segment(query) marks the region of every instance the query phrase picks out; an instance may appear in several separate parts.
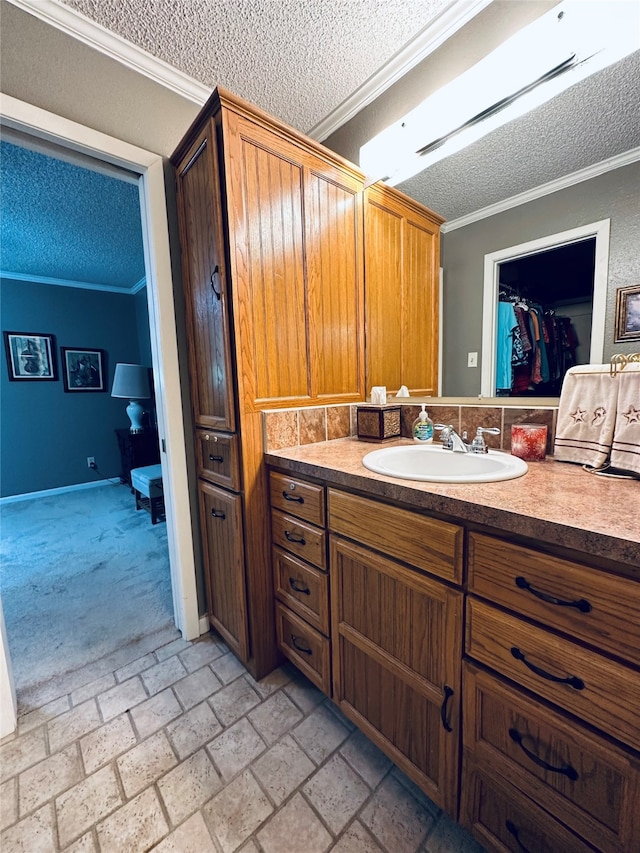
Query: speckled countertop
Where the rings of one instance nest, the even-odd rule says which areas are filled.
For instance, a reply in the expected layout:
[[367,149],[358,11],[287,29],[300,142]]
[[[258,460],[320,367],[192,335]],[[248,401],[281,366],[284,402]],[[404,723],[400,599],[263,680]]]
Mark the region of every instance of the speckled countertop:
[[395,501],[524,536],[538,541],[577,550],[605,561],[614,569],[619,562],[621,573],[640,579],[640,482],[636,480],[616,480],[587,473],[581,466],[548,460],[529,464],[529,470],[524,476],[513,480],[480,484],[422,483],[379,475],[366,469],[361,462],[365,454],[379,448],[413,443],[406,439],[378,444],[363,442],[355,438],[344,438],[272,451],[264,455],[268,463],[289,472],[319,478],[332,485],[350,488],[390,501]]

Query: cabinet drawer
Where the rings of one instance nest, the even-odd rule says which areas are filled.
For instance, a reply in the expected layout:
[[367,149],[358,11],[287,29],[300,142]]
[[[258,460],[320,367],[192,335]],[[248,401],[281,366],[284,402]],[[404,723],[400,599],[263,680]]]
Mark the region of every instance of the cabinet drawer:
[[273,558],[276,594],[281,601],[323,634],[328,635],[329,631],[328,586],[328,578],[326,574],[319,571],[278,547],[273,548]]
[[280,649],[314,684],[328,696],[331,695],[330,647],[328,639],[322,635],[291,611],[280,603],[276,601],[276,626],[278,645]]
[[470,597],[467,601],[466,652],[473,658],[485,664],[634,748],[640,750],[640,673],[571,642]]
[[326,537],[324,531],[301,521],[274,508],[272,512],[272,539],[274,544],[278,545],[322,569],[326,569]]
[[497,779],[484,768],[480,771],[465,754],[463,765],[463,778],[460,821],[488,850],[497,853],[522,853],[526,851],[534,853],[593,853],[593,849],[554,820],[544,810],[501,779]]
[[584,641],[640,666],[640,583],[576,563],[548,555],[486,535],[469,533],[469,590]]
[[196,430],[195,442],[199,477],[221,485],[234,491],[240,491],[240,477],[238,443],[238,436],[206,430]]
[[379,502],[340,491],[328,489],[329,528],[333,531],[360,542],[435,575],[458,583],[462,582],[462,561],[463,531],[462,527]]
[[310,522],[321,527],[325,527],[325,506],[324,487],[310,483],[275,472],[270,472],[270,501],[272,506],[297,517]]
[[474,763],[481,768],[490,765],[497,774],[529,796],[599,849],[621,853],[640,848],[640,818],[634,805],[640,799],[640,764],[626,752],[558,713],[554,712],[488,673],[466,663],[463,678],[464,730],[465,750],[472,754]]

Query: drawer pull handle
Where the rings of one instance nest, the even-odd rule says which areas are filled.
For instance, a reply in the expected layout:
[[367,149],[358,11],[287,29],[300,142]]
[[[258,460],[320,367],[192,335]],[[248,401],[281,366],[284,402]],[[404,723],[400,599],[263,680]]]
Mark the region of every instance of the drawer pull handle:
[[226,517],[225,513],[217,510],[214,508],[212,508],[211,513],[212,517],[217,518],[223,519],[223,521]]
[[310,589],[307,587],[299,585],[299,583],[296,578],[289,577],[289,583],[292,589],[296,592],[305,594],[310,596]]
[[453,695],[454,691],[451,687],[445,684],[444,687],[444,696],[440,712],[442,724],[445,730],[446,731],[451,732],[452,728],[447,716],[447,707],[449,700]]
[[520,841],[518,828],[508,819],[505,824],[506,829],[513,837],[518,846],[519,850],[523,853],[531,853],[531,851]]
[[301,536],[295,536],[288,531],[284,530],[284,534],[287,540],[290,542],[298,544],[305,545],[306,543],[305,539]]
[[209,454],[209,460],[215,462],[221,463],[224,461],[224,457],[219,455],[217,455]]
[[579,775],[573,766],[569,765],[565,767],[555,767],[549,764],[539,757],[525,746],[521,735],[516,728],[510,728],[508,732],[511,738],[521,749],[529,759],[542,768],[549,771],[567,776],[572,781],[576,781],[579,777]]
[[292,644],[297,650],[308,655],[312,655],[312,650],[305,644],[301,644],[299,638],[292,634],[290,636]]
[[511,647],[511,655],[517,660],[523,662],[525,666],[537,675],[551,681],[562,684],[566,684],[577,690],[584,690],[584,682],[576,676],[560,677],[547,672],[526,660],[524,653],[518,647]]
[[538,590],[534,589],[522,575],[515,578],[515,583],[518,588],[525,590],[529,592],[536,597],[548,603],[559,606],[574,607],[581,612],[586,613],[591,611],[592,607],[589,601],[583,598],[573,601],[567,601],[560,599]]
[[221,288],[216,291],[215,282],[215,276],[218,276],[218,279],[220,279],[219,265],[216,265],[210,277],[211,286],[216,297],[219,301],[221,298]]
[[292,502],[297,502],[303,504],[305,499],[301,496],[294,496],[283,490],[282,494],[285,500]]

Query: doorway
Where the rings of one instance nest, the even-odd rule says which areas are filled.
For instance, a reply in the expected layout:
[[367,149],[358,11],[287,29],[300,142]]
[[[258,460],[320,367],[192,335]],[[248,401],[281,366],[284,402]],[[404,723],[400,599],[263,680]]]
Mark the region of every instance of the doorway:
[[[481,395],[485,397],[505,396],[558,396],[564,371],[574,363],[598,363],[602,361],[604,346],[604,323],[608,268],[609,220],[605,220],[485,255]],[[556,312],[567,319],[557,326],[568,331],[573,352],[558,367],[555,378],[549,375],[543,383],[540,378],[509,391],[496,386],[506,384],[498,379],[497,343],[499,334],[498,305],[501,299],[526,306],[527,299],[548,308],[550,314]]]
[[[163,467],[168,542],[173,603],[176,625],[185,639],[193,639],[208,629],[208,622],[199,620],[195,572],[190,496],[188,482],[181,385],[179,367],[165,193],[163,161],[161,157],[8,96],[3,96],[0,116],[3,125],[39,139],[50,141],[79,153],[131,171],[139,176],[140,198],[151,335],[152,363],[156,380],[156,401]],[[5,697],[13,695],[10,663],[3,630],[0,634],[0,692]],[[11,702],[3,701],[3,736],[15,728],[15,703],[11,714]]]

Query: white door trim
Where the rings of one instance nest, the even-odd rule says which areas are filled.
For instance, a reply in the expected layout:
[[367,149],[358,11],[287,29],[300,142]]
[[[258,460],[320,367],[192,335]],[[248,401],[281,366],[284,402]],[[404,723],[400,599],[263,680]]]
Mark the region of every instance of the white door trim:
[[164,439],[165,447],[162,458],[166,507],[166,517],[175,620],[185,639],[193,639],[200,634],[184,429],[171,269],[162,157],[6,95],[2,95],[0,102],[0,119],[4,125],[125,168],[139,175],[142,224],[147,282],[152,354],[160,436]]
[[608,277],[610,220],[607,219],[533,240],[516,246],[508,247],[486,255],[484,259],[484,275],[482,341],[481,397],[495,397],[497,309],[499,282],[499,265],[503,262],[513,260],[548,249],[555,248],[592,237],[596,238],[592,326],[590,355],[590,364],[601,363],[603,358],[606,304]]

